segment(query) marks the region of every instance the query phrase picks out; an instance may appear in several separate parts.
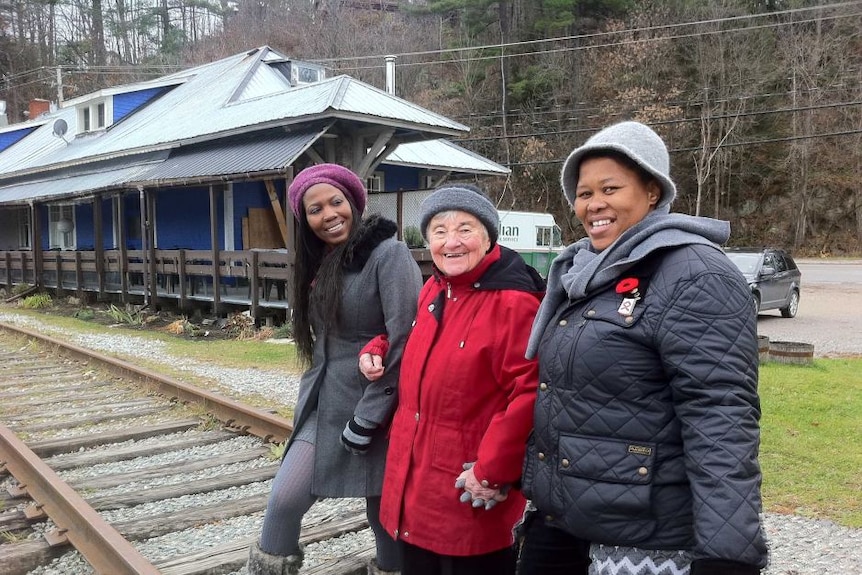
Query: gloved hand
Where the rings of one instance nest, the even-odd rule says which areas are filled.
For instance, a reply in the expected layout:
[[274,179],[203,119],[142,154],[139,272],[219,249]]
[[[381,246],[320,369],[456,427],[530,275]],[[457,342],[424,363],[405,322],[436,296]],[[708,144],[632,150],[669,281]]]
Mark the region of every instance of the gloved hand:
[[505,485],[499,488],[493,488],[487,487],[477,480],[473,471],[474,462],[463,463],[463,471],[456,480],[455,485],[456,489],[464,489],[464,491],[460,496],[460,501],[464,503],[470,502],[474,508],[484,507],[486,511],[492,509],[497,503],[506,500],[511,486]]
[[386,334],[380,334],[367,343],[359,353],[359,368],[362,374],[370,381],[375,381],[379,379],[383,376],[385,368],[383,364],[383,360],[388,351],[389,347],[388,338]]
[[354,416],[346,425],[341,437],[341,442],[346,450],[355,455],[365,455],[370,446],[377,424],[368,420]]

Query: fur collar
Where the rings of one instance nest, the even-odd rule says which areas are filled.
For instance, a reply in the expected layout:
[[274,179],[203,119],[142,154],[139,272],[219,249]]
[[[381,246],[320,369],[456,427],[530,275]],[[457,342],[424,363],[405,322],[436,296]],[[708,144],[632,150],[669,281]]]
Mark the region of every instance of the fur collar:
[[397,224],[376,214],[362,221],[359,232],[348,248],[348,255],[345,261],[345,269],[352,271],[357,271],[362,269],[370,257],[375,248],[384,241],[394,236],[397,231]]

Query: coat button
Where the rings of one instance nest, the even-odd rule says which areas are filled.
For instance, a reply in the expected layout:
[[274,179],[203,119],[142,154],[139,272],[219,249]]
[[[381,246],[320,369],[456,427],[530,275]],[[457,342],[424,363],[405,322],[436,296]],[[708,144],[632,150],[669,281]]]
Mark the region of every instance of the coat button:
[[626,322],[624,323],[630,324],[634,321],[634,317],[630,316],[627,316],[624,321]]
[[568,468],[570,464],[570,461],[567,459],[562,459],[561,462],[562,467],[564,468]]
[[399,534],[399,530],[397,529],[396,528],[393,532],[395,540],[397,538]]
[[593,309],[591,309],[587,312],[586,316],[591,317],[595,316],[597,312]]
[[415,421],[419,421],[420,417],[420,416],[419,412],[416,412],[414,418],[415,416]]
[[481,284],[480,282],[475,282],[473,285],[473,287],[477,289],[480,288]]
[[394,389],[392,387],[386,386],[388,387],[384,388],[384,394],[387,395],[391,395],[394,393]]
[[566,319],[563,319],[559,321],[559,325],[562,326],[566,326],[568,322],[567,321]]
[[545,391],[547,391],[548,387],[547,383],[543,382],[539,385],[540,390]]
[[433,312],[435,308],[435,304],[431,303],[433,304],[429,304],[428,308],[427,308],[429,312]]
[[639,469],[638,467],[637,473],[642,476],[644,476],[648,475],[649,472],[647,467],[640,467]]
[[537,458],[541,461],[544,461],[546,456],[545,455],[544,453],[540,452],[537,454]]
[[486,480],[482,480],[481,483],[482,486],[486,488],[489,487],[489,482]]
[[545,518],[546,521],[549,522],[553,521],[554,520],[554,516],[550,515],[546,515]]
[[403,534],[404,539],[405,538],[409,537],[409,532],[405,531]]

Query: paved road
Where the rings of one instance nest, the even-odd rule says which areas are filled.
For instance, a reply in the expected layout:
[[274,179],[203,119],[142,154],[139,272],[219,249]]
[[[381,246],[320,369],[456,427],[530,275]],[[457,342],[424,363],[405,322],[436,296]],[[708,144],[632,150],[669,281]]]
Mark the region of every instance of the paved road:
[[797,261],[802,273],[802,290],[799,309],[796,317],[791,319],[781,318],[779,310],[771,310],[760,314],[758,318],[758,333],[769,337],[771,341],[788,341],[814,344],[814,356],[823,357],[854,356],[862,357],[862,260],[802,260]]

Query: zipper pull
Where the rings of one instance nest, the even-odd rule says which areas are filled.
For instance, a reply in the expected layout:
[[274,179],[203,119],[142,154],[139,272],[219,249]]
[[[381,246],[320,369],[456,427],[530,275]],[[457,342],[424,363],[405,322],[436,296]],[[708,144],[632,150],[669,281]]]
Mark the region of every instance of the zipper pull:
[[451,295],[452,291],[451,287],[451,283],[447,282],[447,299],[451,299]]

